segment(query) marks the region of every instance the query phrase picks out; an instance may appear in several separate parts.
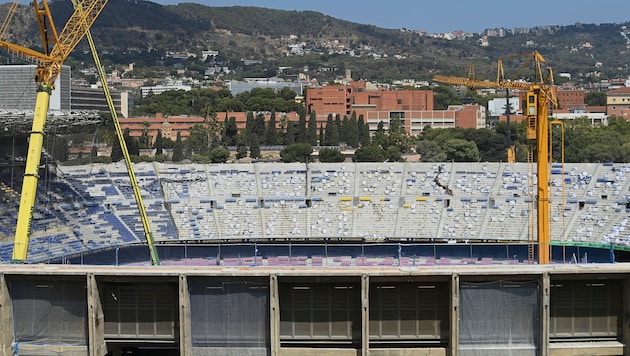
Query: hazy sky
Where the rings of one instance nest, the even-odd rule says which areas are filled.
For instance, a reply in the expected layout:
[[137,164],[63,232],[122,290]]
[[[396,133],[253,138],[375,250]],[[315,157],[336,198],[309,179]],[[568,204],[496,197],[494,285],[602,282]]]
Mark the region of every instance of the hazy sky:
[[[630,0],[525,0],[521,1],[507,0],[383,0],[291,0],[184,0],[211,6],[253,6],[292,10],[313,10],[335,17],[359,23],[376,25],[381,27],[392,28],[423,29],[431,33],[448,32],[459,30],[470,32],[480,32],[487,28],[503,27],[507,28],[543,25],[568,25],[578,23],[621,23],[630,21]],[[177,0],[151,0],[155,2],[164,5],[182,2]]]

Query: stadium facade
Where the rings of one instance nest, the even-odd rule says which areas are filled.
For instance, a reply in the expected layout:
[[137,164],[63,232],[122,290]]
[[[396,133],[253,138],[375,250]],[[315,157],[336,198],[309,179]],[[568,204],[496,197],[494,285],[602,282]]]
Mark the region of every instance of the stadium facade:
[[586,265],[476,266],[434,266],[395,268],[330,268],[130,267],[62,266],[58,265],[4,266],[0,275],[0,354],[9,355],[367,355],[627,355],[630,330],[627,322],[629,269],[623,264],[592,264]]

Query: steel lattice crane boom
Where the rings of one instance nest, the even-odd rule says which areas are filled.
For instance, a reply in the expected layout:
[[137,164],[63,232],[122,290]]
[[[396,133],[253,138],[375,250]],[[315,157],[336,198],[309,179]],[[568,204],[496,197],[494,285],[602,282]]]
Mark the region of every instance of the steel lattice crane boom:
[[37,62],[36,78],[37,94],[32,128],[29,139],[29,144],[19,209],[12,259],[12,263],[22,263],[26,262],[38,180],[38,173],[44,138],[44,131],[51,93],[54,89],[54,84],[60,72],[63,63],[71,52],[83,38],[107,3],[107,0],[85,0],[80,2],[58,35],[49,9],[46,0],[33,0],[43,44],[44,53],[4,41],[0,39],[0,46],[12,52]]
[[[528,140],[535,141],[537,174],[538,178],[536,199],[537,209],[537,238],[539,249],[539,264],[546,264],[550,263],[550,227],[549,219],[550,215],[549,208],[550,204],[548,183],[549,169],[549,127],[548,118],[550,105],[557,106],[552,67],[546,67],[546,73],[543,72],[542,65],[546,61],[538,51],[531,52],[504,57],[498,61],[498,69],[496,81],[484,81],[471,78],[455,77],[438,75],[434,77],[434,81],[454,85],[465,86],[471,89],[478,88],[510,89],[515,90],[526,90],[526,127]],[[517,81],[506,80],[503,69],[503,59],[521,58],[527,57],[525,65],[529,65],[534,62],[535,82]]]

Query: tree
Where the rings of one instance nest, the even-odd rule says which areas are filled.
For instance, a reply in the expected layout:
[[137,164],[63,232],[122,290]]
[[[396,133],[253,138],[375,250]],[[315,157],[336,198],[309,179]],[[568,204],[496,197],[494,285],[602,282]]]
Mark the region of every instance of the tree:
[[358,119],[357,126],[359,137],[359,142],[360,146],[365,146],[369,144],[370,142],[370,138],[369,125],[364,122],[364,118],[363,114],[360,114]]
[[246,138],[244,133],[237,135],[237,148],[236,159],[241,159],[247,157],[248,148],[247,145],[247,138]]
[[420,162],[441,162],[446,161],[446,153],[443,152],[440,146],[437,142],[430,140],[421,140],[416,147],[416,151],[420,156]]
[[345,133],[346,131],[346,144],[352,147],[359,147],[359,131],[357,119],[354,111],[344,128]]
[[306,143],[296,143],[286,147],[279,152],[283,162],[306,162],[309,158],[313,151],[311,146]]
[[451,161],[462,162],[479,162],[479,151],[475,143],[473,142],[462,139],[450,139],[445,142],[443,146],[444,151],[446,155],[447,160]]
[[317,127],[316,114],[313,110],[309,115],[308,128],[307,126],[306,137],[306,142],[310,144],[312,146],[317,146]]
[[338,113],[335,118],[334,124],[331,132],[331,136],[330,140],[332,146],[339,146],[341,142],[340,130],[342,125],[341,117]]
[[332,134],[334,123],[332,114],[328,114],[327,119],[325,133],[323,142],[320,142],[320,145],[325,146],[333,146],[332,141]]
[[230,156],[230,151],[227,149],[223,147],[219,147],[214,149],[210,152],[209,157],[212,163],[226,163]]
[[126,128],[123,133],[123,137],[127,147],[129,155],[132,155],[139,156],[139,147],[138,140],[135,139],[131,137],[130,133],[130,129]]
[[236,144],[236,139],[238,134],[238,130],[236,120],[237,119],[233,116],[230,117],[226,119],[226,120],[224,132],[225,132],[225,136],[224,141],[227,146],[235,146]]
[[606,104],[607,96],[606,98],[606,93],[602,92],[586,92],[584,100],[587,106],[605,106]]
[[307,142],[306,139],[306,114],[304,113],[300,113],[297,127],[296,138],[296,142],[300,143],[304,143]]
[[344,162],[345,158],[343,154],[338,150],[326,148],[322,148],[319,152],[319,161],[322,162],[333,162],[331,163],[340,162]]
[[285,135],[284,143],[286,146],[294,144],[296,141],[296,123],[291,121],[287,121],[287,127]]
[[188,137],[185,142],[186,152],[188,152],[187,157],[190,157],[194,154],[206,155],[210,152],[209,139],[209,130],[202,125],[196,124],[190,129],[190,133]]
[[324,129],[323,124],[321,124],[319,130],[319,144],[320,146],[324,144],[325,142],[325,133]]
[[[183,160],[184,158],[184,147],[181,136],[181,132],[179,131],[178,130],[175,144],[173,150],[172,161],[175,162],[179,162]],[[113,161],[113,156],[112,159]]]
[[156,151],[156,155],[162,154],[163,153],[164,145],[164,141],[161,130],[158,130],[155,141],[153,147]]
[[384,162],[386,159],[386,152],[382,148],[375,145],[371,145],[367,146],[361,147],[355,151],[355,162]]
[[267,129],[265,137],[265,144],[267,145],[274,146],[278,144],[277,132],[276,125],[276,115],[275,111],[272,111],[271,114],[269,122],[267,124]]
[[254,159],[258,159],[262,157],[261,155],[260,144],[260,139],[258,135],[254,133],[250,137],[249,142],[250,140],[250,152],[249,156]]
[[145,149],[150,147],[151,145],[151,139],[149,135],[149,130],[150,124],[147,120],[142,123],[143,126],[142,133],[139,139],[139,148]]
[[350,120],[347,115],[344,115],[339,127],[339,131],[340,141],[349,145],[348,142],[348,136],[349,120]]

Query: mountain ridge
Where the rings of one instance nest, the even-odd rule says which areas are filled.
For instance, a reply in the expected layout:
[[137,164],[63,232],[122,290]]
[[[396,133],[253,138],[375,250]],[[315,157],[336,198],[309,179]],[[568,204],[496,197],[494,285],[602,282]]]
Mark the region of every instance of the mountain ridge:
[[[471,62],[478,68],[491,68],[499,57],[539,49],[556,71],[569,73],[572,77],[584,81],[630,76],[630,69],[623,59],[630,45],[625,24],[582,24],[533,28],[526,33],[513,34],[503,37],[483,37],[479,34],[469,34],[453,40],[423,35],[413,31],[389,29],[337,19],[315,11],[280,10],[248,6],[214,7],[193,3],[181,3],[174,5],[162,5],[148,1],[110,0],[91,30],[101,53],[106,57],[109,53],[134,51],[145,53],[153,51],[194,53],[200,55],[202,50],[218,50],[223,58],[259,60],[277,66],[298,66],[328,64],[340,73],[349,68],[361,74],[361,79],[392,80],[396,76],[403,78],[429,79],[436,73],[463,75]],[[38,49],[39,34],[31,6],[21,5],[7,32],[7,41]],[[48,3],[58,28],[72,13],[71,0],[56,0]],[[291,45],[304,47],[307,57],[287,56]],[[6,13],[9,4],[2,4],[0,13]],[[85,53],[87,45],[83,42],[77,47]],[[118,55],[112,61],[125,61],[124,56]],[[79,51],[74,57],[82,58]],[[379,64],[371,62],[381,59]]]

